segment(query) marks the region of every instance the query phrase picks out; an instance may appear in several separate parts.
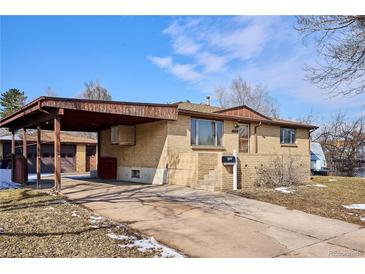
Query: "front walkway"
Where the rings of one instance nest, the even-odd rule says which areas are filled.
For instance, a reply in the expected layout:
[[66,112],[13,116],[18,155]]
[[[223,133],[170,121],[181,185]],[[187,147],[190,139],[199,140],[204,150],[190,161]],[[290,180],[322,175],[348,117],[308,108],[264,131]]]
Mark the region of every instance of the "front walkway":
[[223,193],[214,193],[176,186],[157,186],[123,183],[102,183],[96,180],[77,178],[62,178],[62,193],[75,202],[83,205],[100,214],[120,222],[127,223],[130,227],[140,231],[171,247],[178,249],[189,256],[200,257],[364,257],[365,243],[365,229],[357,225],[317,216],[271,204]]

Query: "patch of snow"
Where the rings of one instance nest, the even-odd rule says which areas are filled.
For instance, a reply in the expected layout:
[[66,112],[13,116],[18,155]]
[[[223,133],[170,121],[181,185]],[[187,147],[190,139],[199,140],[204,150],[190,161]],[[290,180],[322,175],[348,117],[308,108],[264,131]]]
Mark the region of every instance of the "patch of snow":
[[[31,182],[35,182],[37,178],[37,174],[31,173],[33,174],[28,174],[28,181]],[[44,177],[49,177],[55,175],[51,173],[41,173],[41,178]]]
[[344,207],[348,209],[354,209],[365,210],[365,204],[351,204],[349,205],[341,205]]
[[91,222],[95,223],[103,221],[107,218],[100,216],[90,216],[90,222]]
[[292,190],[288,187],[278,187],[274,189],[277,191],[278,191],[282,193],[289,194],[294,193],[294,190]]
[[113,233],[109,233],[106,235],[112,239],[119,240],[131,240],[133,237],[134,239],[136,238],[132,236],[118,235]]
[[365,216],[360,216],[360,220],[363,222],[365,222]]
[[100,216],[90,216],[90,227],[93,228],[99,228],[100,226],[98,225],[99,223],[104,221],[107,218]]
[[311,186],[323,188],[326,188],[328,186],[321,184],[315,184],[311,185],[307,185],[307,186]]
[[338,180],[336,179],[329,179],[329,182],[336,182]]
[[72,212],[71,216],[74,217],[80,217],[77,213],[77,211],[72,211]]
[[75,179],[73,178],[78,179],[82,178],[86,179],[93,178],[88,174],[70,174],[66,175],[66,174],[61,176],[64,178]]
[[113,239],[120,240],[128,240],[129,244],[119,244],[120,247],[125,248],[131,248],[135,247],[141,252],[145,252],[149,250],[160,250],[161,252],[159,257],[167,258],[165,257],[174,258],[183,258],[184,256],[175,250],[159,243],[153,237],[138,239],[136,237],[132,236],[119,235],[112,233],[107,234],[107,236]]
[[11,182],[1,181],[0,184],[0,189],[16,189],[20,187],[21,185],[21,184],[13,182],[9,181]]

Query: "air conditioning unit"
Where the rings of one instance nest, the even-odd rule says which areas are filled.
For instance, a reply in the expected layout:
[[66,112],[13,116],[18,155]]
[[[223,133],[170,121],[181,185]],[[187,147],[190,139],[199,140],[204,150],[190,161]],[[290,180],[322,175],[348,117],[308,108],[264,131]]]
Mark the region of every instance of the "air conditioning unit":
[[131,126],[127,125],[118,125],[116,126],[112,126],[111,129],[111,144],[116,145],[135,145],[136,141],[135,138],[135,134],[136,130],[134,125]]

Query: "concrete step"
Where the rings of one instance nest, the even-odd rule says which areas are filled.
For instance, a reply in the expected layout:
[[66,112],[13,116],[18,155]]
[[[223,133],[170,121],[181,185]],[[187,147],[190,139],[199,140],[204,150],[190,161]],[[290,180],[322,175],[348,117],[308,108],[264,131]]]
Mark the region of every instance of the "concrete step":
[[208,174],[203,175],[203,179],[198,180],[197,184],[194,185],[193,188],[198,189],[210,191],[214,191],[215,190],[215,186],[217,182],[217,170],[216,168],[214,169],[208,170]]

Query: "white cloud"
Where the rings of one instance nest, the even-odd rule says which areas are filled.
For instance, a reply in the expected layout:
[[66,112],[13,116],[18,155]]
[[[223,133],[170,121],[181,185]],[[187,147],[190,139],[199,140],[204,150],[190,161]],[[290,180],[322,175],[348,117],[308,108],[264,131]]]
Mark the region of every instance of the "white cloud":
[[226,17],[219,19],[215,17],[192,17],[174,20],[168,27],[163,30],[163,33],[170,36],[172,49],[177,56],[186,56],[192,59],[188,68],[190,71],[192,67],[195,72],[200,74],[200,76],[209,76],[210,73],[223,72],[229,63],[236,60],[247,60],[262,52],[269,41],[271,39],[269,33],[272,33],[272,23],[276,20],[263,20],[256,17]]
[[187,81],[196,81],[200,79],[202,75],[198,72],[195,69],[195,65],[189,64],[184,64],[174,63],[172,58],[170,57],[165,57],[149,56],[148,59],[157,66],[163,69],[164,69],[174,75],[180,79]]
[[190,38],[184,35],[181,35],[177,37],[173,43],[173,47],[176,53],[183,55],[192,55],[196,53],[200,49],[201,45],[195,42]]
[[253,84],[260,83],[266,86],[279,103],[289,106],[294,99],[295,104],[307,109],[312,107],[320,112],[334,111],[340,108],[360,108],[365,95],[356,98],[340,97],[330,98],[320,89],[304,80],[305,74],[304,68],[305,64],[313,64],[316,56],[314,49],[305,47],[302,43],[299,35],[293,28],[295,19],[291,17],[267,16],[240,16],[236,17],[183,17],[175,20],[162,32],[170,37],[172,53],[170,57],[158,57],[148,58],[156,65],[182,80],[186,81],[196,89],[209,94],[213,93],[215,88],[220,85],[229,85],[232,78],[239,75]]
[[203,66],[206,73],[213,72],[219,72],[224,70],[225,69],[224,67],[225,65],[228,61],[228,59],[224,57],[215,55],[207,52],[202,52],[204,53],[197,54],[196,58],[197,62]]
[[166,68],[172,65],[172,58],[170,57],[163,57],[149,56],[148,59],[153,63],[159,67],[162,68]]
[[230,32],[216,32],[208,35],[207,38],[210,44],[225,52],[233,58],[237,58],[245,60],[249,59],[258,54],[262,51],[269,40],[269,36],[266,32],[266,26],[262,24],[255,24],[253,25],[249,25],[245,27],[235,29]]
[[174,64],[169,68],[170,72],[179,78],[186,81],[196,81],[200,79],[202,75],[193,68],[196,66],[189,64]]

